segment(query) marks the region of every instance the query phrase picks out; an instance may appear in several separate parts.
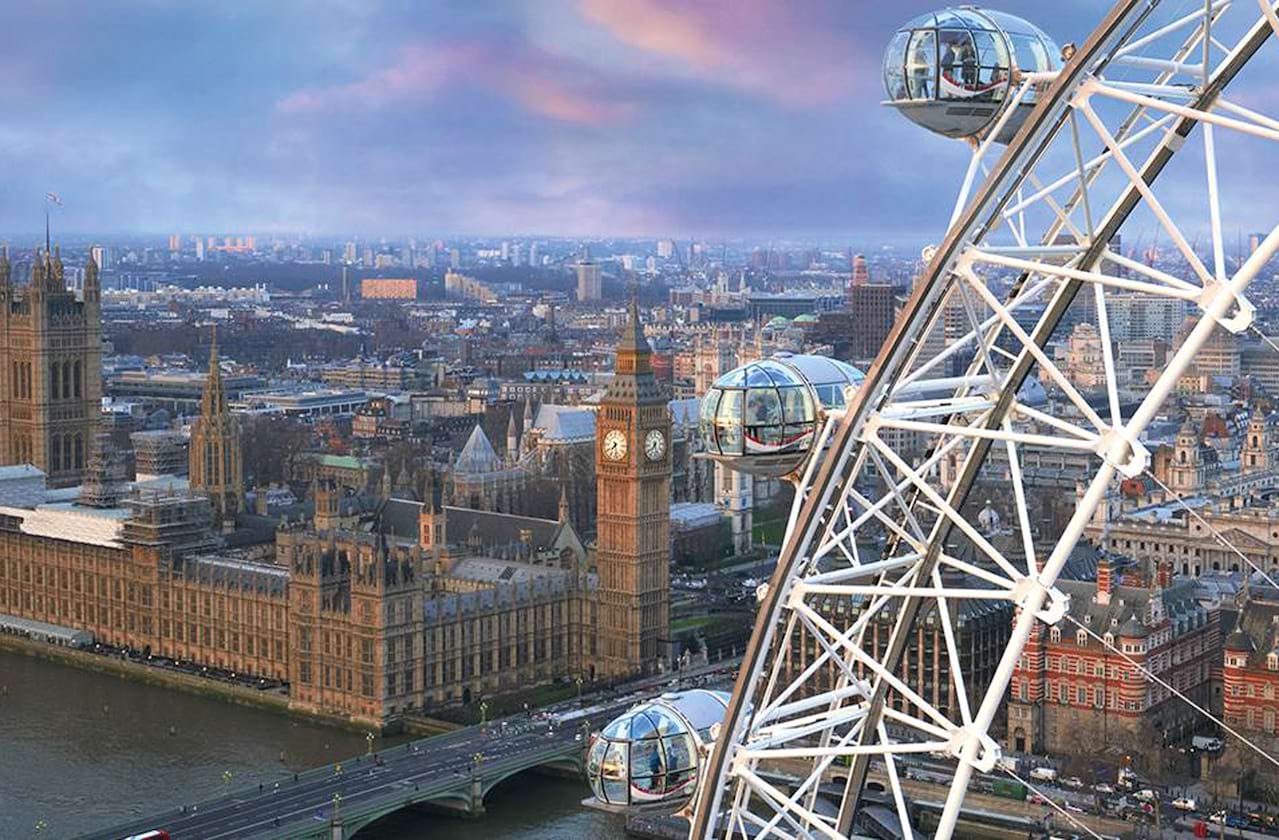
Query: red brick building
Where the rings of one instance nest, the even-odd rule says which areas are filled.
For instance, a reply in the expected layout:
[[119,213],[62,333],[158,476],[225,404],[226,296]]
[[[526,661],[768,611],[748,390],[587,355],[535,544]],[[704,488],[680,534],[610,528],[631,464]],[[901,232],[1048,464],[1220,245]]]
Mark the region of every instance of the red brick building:
[[1087,631],[1095,634],[1202,706],[1218,705],[1219,688],[1215,680],[1220,654],[1220,610],[1207,609],[1200,603],[1194,579],[1172,579],[1167,570],[1154,574],[1148,586],[1117,585],[1109,561],[1102,559],[1096,581],[1058,581],[1059,588],[1070,597],[1069,614],[1079,625],[1065,619],[1053,626],[1040,625],[1028,643],[1011,685],[1006,746],[1010,751],[1094,756],[1108,751],[1156,760],[1163,745],[1186,737],[1202,725],[1202,717],[1168,690],[1149,680],[1139,669]]
[[1223,646],[1223,720],[1230,726],[1246,734],[1250,733],[1277,736],[1276,723],[1279,718],[1279,592],[1271,588],[1252,587],[1246,593],[1239,611],[1235,616],[1233,632],[1229,633]]
[[[1233,608],[1224,608],[1221,619],[1225,637],[1222,654],[1222,721],[1254,745],[1273,756],[1279,749],[1279,591],[1270,586],[1247,586],[1239,595]],[[1208,763],[1201,768],[1201,776],[1211,783],[1216,795],[1273,801],[1279,790],[1279,772],[1272,763],[1228,733],[1221,733],[1225,744],[1224,752],[1208,756]]]

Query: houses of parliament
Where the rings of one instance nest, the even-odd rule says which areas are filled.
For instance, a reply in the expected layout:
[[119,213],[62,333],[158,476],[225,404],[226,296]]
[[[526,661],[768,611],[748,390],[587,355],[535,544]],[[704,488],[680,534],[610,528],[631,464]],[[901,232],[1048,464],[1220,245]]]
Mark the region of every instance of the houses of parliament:
[[316,476],[300,513],[273,518],[246,506],[238,418],[229,412],[214,339],[200,412],[191,430],[189,480],[165,476],[127,482],[101,426],[101,324],[98,268],[88,262],[81,295],[68,290],[57,251],[37,251],[26,286],[11,285],[7,254],[0,258],[0,561],[0,621],[16,619],[91,633],[97,642],[287,683],[291,708],[379,727],[402,716],[556,680],[611,680],[658,670],[668,656],[670,416],[652,370],[651,351],[633,304],[617,351],[617,373],[599,409],[595,441],[598,549],[587,547],[572,526],[564,500],[556,520],[457,506],[446,492],[447,477],[429,470],[373,494],[343,485],[340,476]]

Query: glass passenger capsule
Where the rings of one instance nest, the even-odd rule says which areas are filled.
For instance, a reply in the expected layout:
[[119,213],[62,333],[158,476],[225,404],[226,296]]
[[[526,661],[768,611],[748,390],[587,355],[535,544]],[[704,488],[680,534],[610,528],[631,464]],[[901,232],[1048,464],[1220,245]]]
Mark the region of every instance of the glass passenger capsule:
[[[888,99],[886,103],[917,124],[950,138],[965,138],[979,135],[995,124],[1021,73],[1060,70],[1060,48],[1044,33],[1030,22],[1006,13],[967,6],[923,14],[904,25],[891,39],[884,58],[884,81]],[[1009,142],[1033,107],[1036,94],[1030,90],[1002,128],[995,141]]]
[[842,409],[846,404],[848,388],[859,386],[865,376],[848,363],[820,356],[779,353],[769,358],[744,365],[721,376],[708,390],[701,404],[700,429],[707,454],[739,471],[771,477],[785,476],[799,467],[807,456],[816,437],[822,409]]
[[711,742],[711,727],[723,720],[729,697],[728,693],[698,689],[665,694],[657,699],[637,705],[609,723],[592,741],[587,757],[587,774],[595,799],[605,805],[623,808],[668,802],[692,796],[696,782],[700,747]]

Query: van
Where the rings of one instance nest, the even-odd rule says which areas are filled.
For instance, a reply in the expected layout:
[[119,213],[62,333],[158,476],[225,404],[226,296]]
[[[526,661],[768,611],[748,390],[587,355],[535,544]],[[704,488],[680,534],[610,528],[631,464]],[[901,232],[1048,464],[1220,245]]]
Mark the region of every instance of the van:
[[1031,779],[1048,782],[1056,782],[1058,778],[1058,773],[1056,769],[1051,767],[1036,767],[1030,771],[1029,775]]
[[1194,736],[1192,739],[1192,746],[1197,750],[1209,752],[1215,752],[1221,750],[1225,744],[1220,738],[1208,736]]

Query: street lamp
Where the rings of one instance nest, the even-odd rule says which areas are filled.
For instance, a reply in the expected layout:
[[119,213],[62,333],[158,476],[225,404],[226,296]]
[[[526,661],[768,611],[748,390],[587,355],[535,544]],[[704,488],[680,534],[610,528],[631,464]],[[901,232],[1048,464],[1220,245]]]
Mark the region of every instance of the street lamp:
[[375,739],[375,735],[372,731],[366,732],[367,751],[366,755],[371,755],[373,750],[373,743]]
[[580,674],[575,677],[575,682],[577,690],[577,698],[580,706],[581,703],[582,693],[583,679]]
[[486,700],[480,702],[479,706],[481,713],[481,719],[480,723],[482,727],[487,721],[487,716],[488,704]]

